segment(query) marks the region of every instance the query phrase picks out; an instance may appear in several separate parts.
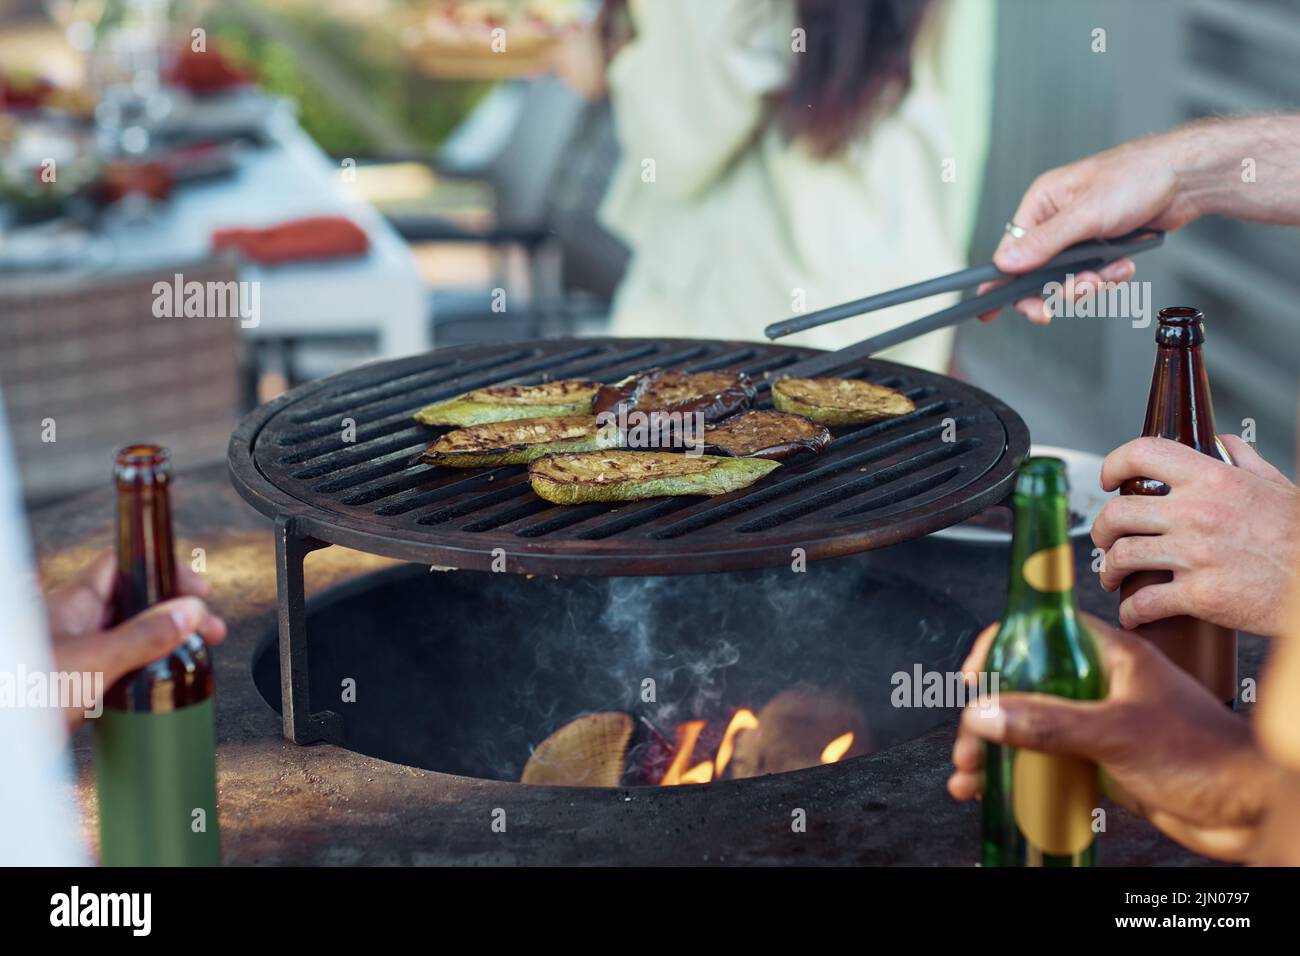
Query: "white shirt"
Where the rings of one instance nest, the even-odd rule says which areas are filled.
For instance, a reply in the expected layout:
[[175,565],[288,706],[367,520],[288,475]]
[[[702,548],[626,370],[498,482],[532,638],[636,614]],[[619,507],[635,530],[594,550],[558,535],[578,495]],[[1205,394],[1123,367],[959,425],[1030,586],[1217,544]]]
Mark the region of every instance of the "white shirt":
[[[923,25],[914,50],[911,87],[894,112],[878,119],[838,157],[820,159],[798,140],[790,141],[770,115],[769,96],[785,87],[793,65],[794,0],[632,0],[636,37],[610,62],[608,84],[623,155],[601,208],[602,220],[631,247],[634,256],[614,303],[613,326],[616,334],[760,340],[766,323],[960,269],[965,265],[987,148],[991,90],[993,8],[990,0],[960,0],[936,5]],[[803,333],[788,342],[835,349],[956,302],[955,293]],[[948,329],[885,351],[883,357],[942,371],[950,356],[952,332]]]
[[[72,789],[64,726],[58,707],[0,706],[0,866],[86,864]],[[54,669],[43,608],[37,591],[5,417],[0,413],[0,673],[15,682],[24,674],[47,675]],[[16,686],[14,692],[21,695],[24,687]]]

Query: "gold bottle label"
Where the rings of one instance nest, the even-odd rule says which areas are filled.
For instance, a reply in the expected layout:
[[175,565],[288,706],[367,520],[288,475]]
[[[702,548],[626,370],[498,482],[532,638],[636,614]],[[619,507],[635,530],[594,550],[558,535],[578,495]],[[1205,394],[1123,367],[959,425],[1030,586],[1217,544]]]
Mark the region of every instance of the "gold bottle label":
[[1060,544],[1034,553],[1025,559],[1022,569],[1022,575],[1031,588],[1041,593],[1053,593],[1067,591],[1074,587],[1073,555],[1069,544]]
[[1070,857],[1084,851],[1093,842],[1092,814],[1099,801],[1098,775],[1095,765],[1078,758],[1022,750],[1016,752],[1013,765],[1013,813],[1016,824],[1029,844],[1046,854]]
[[1227,464],[1235,466],[1236,463],[1231,454],[1220,438],[1216,434],[1215,440],[1216,447],[1222,458]]

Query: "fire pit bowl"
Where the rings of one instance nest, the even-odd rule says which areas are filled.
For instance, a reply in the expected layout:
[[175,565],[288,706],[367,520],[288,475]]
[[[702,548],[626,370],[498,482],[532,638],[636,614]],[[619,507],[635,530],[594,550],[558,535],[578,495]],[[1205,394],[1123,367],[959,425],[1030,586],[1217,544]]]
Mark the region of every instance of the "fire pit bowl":
[[[341,745],[364,754],[420,768],[482,778],[518,781],[534,745],[577,717],[594,712],[625,712],[636,724],[622,784],[658,783],[645,773],[646,763],[677,724],[693,719],[723,723],[739,707],[765,714],[764,706],[791,692],[842,702],[859,716],[854,753],[867,753],[912,738],[952,716],[950,711],[891,706],[892,675],[914,669],[955,670],[979,623],[955,602],[919,584],[852,558],[812,565],[804,573],[785,568],[710,575],[638,578],[534,577],[478,572],[432,572],[418,565],[377,573],[322,594],[307,607],[312,708],[341,714]],[[280,710],[280,678],[275,634],[267,634],[253,660],[253,680],[266,702]]]
[[[336,544],[406,561],[477,571],[580,576],[693,576],[804,564],[897,545],[963,520],[1004,498],[1030,443],[1027,428],[1016,413],[989,394],[941,375],[878,360],[849,360],[836,374],[896,388],[915,402],[914,412],[869,424],[840,428],[826,452],[802,461],[790,461],[765,480],[728,495],[561,507],[534,496],[521,465],[463,471],[423,465],[417,456],[438,432],[411,420],[418,408],[486,385],[578,377],[610,381],[652,367],[699,371],[723,369],[747,373],[756,384],[758,408],[769,406],[771,380],[817,351],[786,346],[705,340],[583,339],[465,346],[363,367],[299,387],[249,414],[232,435],[228,456],[233,485],[249,503],[276,521],[280,667],[285,735],[298,743],[342,740],[338,709],[314,710],[310,691],[302,564],[310,551]],[[484,598],[473,624],[490,627],[492,605]],[[681,599],[678,615],[705,601],[697,593]],[[790,598],[798,608],[809,605],[796,586]]]

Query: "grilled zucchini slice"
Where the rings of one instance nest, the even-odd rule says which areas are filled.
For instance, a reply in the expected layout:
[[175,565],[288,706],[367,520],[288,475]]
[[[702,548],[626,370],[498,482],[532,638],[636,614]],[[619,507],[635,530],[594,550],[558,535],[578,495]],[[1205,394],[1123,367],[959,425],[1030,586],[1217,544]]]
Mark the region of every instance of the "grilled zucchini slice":
[[601,387],[600,383],[584,380],[558,380],[553,382],[527,386],[507,385],[482,388],[446,401],[427,406],[415,413],[414,418],[423,424],[467,426],[512,420],[574,415],[591,413],[593,397]]
[[529,479],[534,492],[543,499],[559,504],[638,500],[663,496],[698,495],[719,495],[749,486],[780,466],[778,462],[762,459],[733,458],[665,452],[600,451],[580,454],[554,454],[536,459],[529,467]]
[[831,436],[827,428],[801,416],[778,411],[756,410],[732,417],[717,425],[706,425],[704,432],[704,454],[751,458],[783,459],[803,452],[818,453],[830,444]]
[[842,425],[863,424],[907,414],[915,410],[915,402],[896,390],[857,379],[825,378],[783,378],[773,382],[771,390],[775,409],[805,417],[815,422],[828,425]]
[[422,461],[435,465],[466,468],[489,467],[508,464],[524,464],[549,453],[588,451],[602,447],[598,426],[594,415],[526,419],[481,424],[448,432],[427,448],[420,457]]

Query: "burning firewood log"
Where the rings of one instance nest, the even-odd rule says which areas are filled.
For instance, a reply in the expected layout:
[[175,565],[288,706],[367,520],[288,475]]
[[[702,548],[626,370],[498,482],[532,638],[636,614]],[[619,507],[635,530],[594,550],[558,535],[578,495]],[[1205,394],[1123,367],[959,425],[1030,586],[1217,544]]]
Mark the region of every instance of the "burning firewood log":
[[758,713],[757,727],[737,733],[731,771],[733,779],[795,770],[856,756],[870,752],[870,735],[865,717],[856,705],[840,696],[805,685],[800,685],[783,691],[770,700]]
[[627,751],[633,731],[633,720],[628,714],[617,712],[601,712],[581,717],[565,725],[537,745],[527,762],[520,779],[527,784],[590,787],[612,787],[621,784]]

